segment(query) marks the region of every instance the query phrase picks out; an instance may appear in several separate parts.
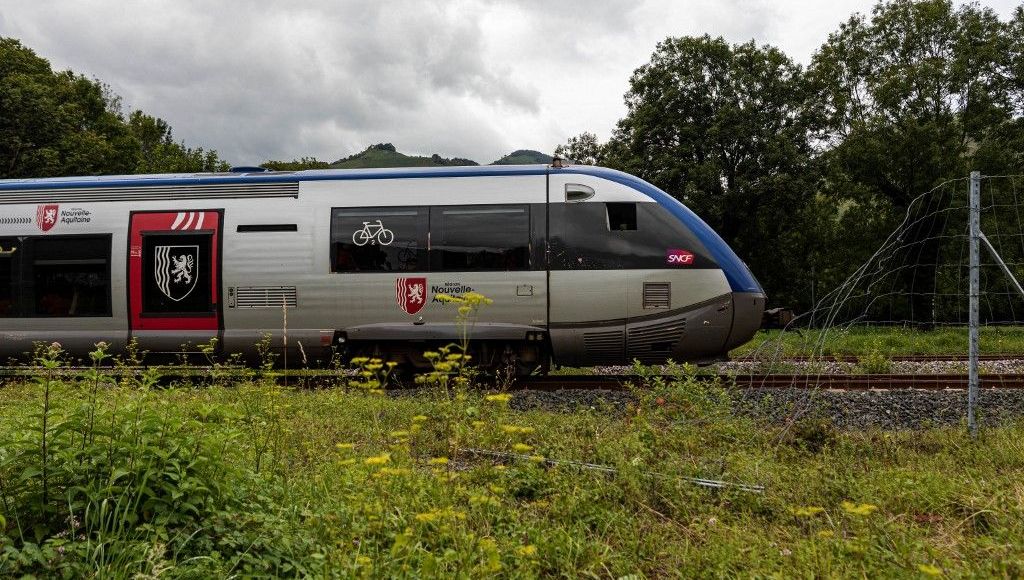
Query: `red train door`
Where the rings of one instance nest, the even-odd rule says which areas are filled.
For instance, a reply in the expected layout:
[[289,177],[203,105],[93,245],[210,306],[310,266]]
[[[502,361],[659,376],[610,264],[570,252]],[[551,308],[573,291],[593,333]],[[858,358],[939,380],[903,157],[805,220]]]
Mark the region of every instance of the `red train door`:
[[222,329],[221,289],[221,244],[222,210],[188,210],[184,211],[132,212],[130,216],[128,270],[128,298],[131,335],[139,341],[140,346],[153,352],[179,352],[185,344],[185,350],[196,350],[195,346],[219,337]]

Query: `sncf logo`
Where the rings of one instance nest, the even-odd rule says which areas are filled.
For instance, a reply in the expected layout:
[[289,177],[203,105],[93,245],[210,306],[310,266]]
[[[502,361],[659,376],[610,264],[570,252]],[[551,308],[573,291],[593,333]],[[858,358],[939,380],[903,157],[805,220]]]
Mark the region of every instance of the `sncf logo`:
[[679,249],[668,249],[666,256],[666,262],[668,265],[681,266],[688,266],[694,264],[694,254],[688,251]]
[[42,232],[47,232],[57,223],[59,205],[57,204],[37,205],[36,224]]

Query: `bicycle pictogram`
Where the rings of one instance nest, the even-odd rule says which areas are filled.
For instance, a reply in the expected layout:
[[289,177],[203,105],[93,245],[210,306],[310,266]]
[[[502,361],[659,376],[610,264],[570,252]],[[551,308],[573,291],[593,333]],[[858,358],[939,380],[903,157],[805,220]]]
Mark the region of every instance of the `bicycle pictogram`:
[[363,246],[370,242],[382,245],[390,245],[394,240],[394,233],[383,226],[382,221],[378,219],[375,223],[367,221],[362,222],[363,228],[354,232],[352,238],[354,243],[358,246]]

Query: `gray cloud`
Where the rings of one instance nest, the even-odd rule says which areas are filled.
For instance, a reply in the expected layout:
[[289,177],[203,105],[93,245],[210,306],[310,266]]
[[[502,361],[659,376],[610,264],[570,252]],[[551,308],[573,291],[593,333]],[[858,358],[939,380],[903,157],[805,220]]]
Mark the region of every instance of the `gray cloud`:
[[[17,37],[55,65],[104,80],[129,106],[166,119],[189,145],[217,149],[232,163],[246,164],[311,155],[330,160],[356,152],[375,142],[392,141],[403,151],[469,157],[485,163],[522,146],[548,151],[571,135],[588,129],[606,137],[623,111],[622,99],[631,71],[648,60],[656,44],[668,36],[709,33],[737,43],[752,39],[778,45],[803,63],[835,27],[855,10],[869,11],[874,0],[838,0],[829,4],[808,0],[628,0],[547,2],[539,0],[397,0],[382,2],[313,0],[285,3],[257,3],[242,1],[160,0],[138,3],[103,0],[52,0],[9,3],[0,14],[0,35]],[[996,9],[1007,16],[1014,0],[994,0]]]

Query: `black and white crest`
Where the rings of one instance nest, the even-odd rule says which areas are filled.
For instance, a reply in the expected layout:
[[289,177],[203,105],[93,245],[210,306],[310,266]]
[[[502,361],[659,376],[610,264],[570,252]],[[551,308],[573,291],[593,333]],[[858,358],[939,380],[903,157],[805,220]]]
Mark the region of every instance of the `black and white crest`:
[[196,287],[198,276],[197,268],[199,255],[199,245],[183,245],[181,246],[154,246],[154,275],[157,286],[167,297],[175,301],[180,301],[187,297]]

